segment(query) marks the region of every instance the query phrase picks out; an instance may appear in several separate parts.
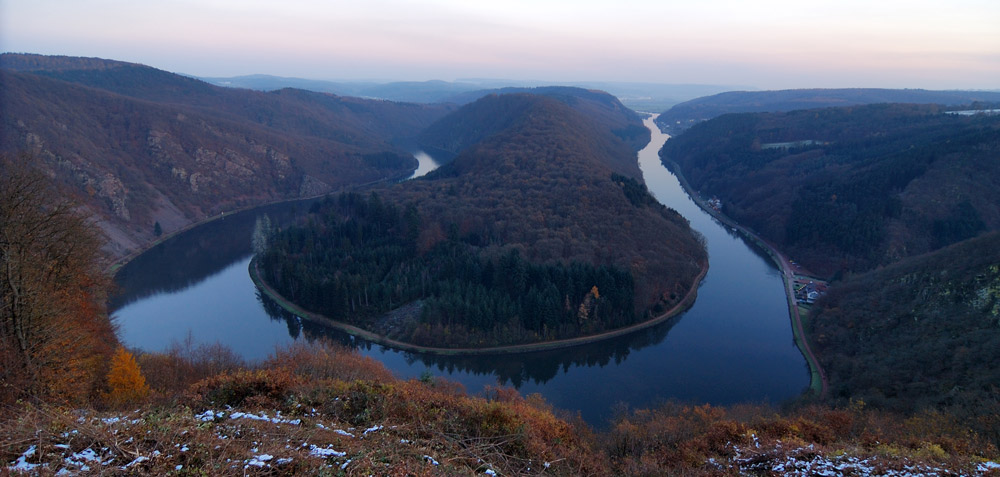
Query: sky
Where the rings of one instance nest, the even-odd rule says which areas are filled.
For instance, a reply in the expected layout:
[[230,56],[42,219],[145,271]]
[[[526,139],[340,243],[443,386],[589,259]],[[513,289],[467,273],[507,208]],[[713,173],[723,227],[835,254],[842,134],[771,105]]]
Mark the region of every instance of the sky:
[[747,85],[762,89],[821,87],[873,87],[947,89],[1000,89],[1000,0],[841,0],[837,1],[733,0],[574,0],[429,0],[418,2],[383,0],[0,0],[0,51],[96,57],[141,63],[168,71],[206,77],[260,74],[330,80],[413,80],[483,78],[561,82],[582,81],[616,81],[685,84]]

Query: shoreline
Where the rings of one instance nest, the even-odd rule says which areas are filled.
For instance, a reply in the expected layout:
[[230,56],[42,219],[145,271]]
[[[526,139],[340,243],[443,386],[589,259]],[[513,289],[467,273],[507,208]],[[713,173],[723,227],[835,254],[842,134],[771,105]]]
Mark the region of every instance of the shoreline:
[[694,193],[676,162],[660,157],[661,161],[667,169],[677,177],[681,186],[692,200],[704,211],[723,224],[736,230],[754,246],[765,252],[772,261],[781,271],[795,343],[800,352],[806,360],[810,373],[810,389],[821,397],[825,397],[828,391],[828,383],[826,375],[810,347],[806,339],[798,304],[795,299],[793,284],[794,275],[786,257],[775,247],[756,234],[752,232],[724,214],[711,207],[700,197]]
[[105,267],[105,271],[113,280],[120,269],[139,256],[174,237],[206,224],[223,219],[227,216],[259,208],[299,201],[305,201],[317,199],[353,188],[359,189],[385,182],[399,181],[410,177],[416,169],[405,174],[380,179],[361,184],[341,186],[335,190],[331,190],[318,194],[303,197],[287,198],[240,207],[229,211],[224,211],[217,214],[191,223],[171,232],[161,235],[151,242],[141,245],[133,251],[123,256],[114,259]]
[[552,341],[481,348],[446,348],[422,346],[395,340],[361,328],[341,322],[320,314],[307,311],[284,298],[261,278],[255,257],[248,266],[251,279],[260,291],[265,294],[287,311],[299,317],[367,340],[382,345],[405,351],[442,355],[460,356],[514,354],[553,350],[592,343],[625,335],[657,325],[680,315],[693,305],[697,296],[697,291],[709,268],[707,262],[695,279],[692,287],[681,301],[661,315],[636,324],[598,334]]

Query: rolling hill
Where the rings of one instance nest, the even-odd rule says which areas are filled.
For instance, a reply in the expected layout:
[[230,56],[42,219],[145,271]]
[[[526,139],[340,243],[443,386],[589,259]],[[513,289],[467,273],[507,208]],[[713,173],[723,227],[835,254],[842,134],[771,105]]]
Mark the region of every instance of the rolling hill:
[[[533,88],[504,88],[496,90],[472,92],[466,99],[470,102],[483,97],[525,93],[555,99],[596,121],[609,130],[636,152],[650,141],[649,131],[642,125],[640,116],[624,106],[613,96],[604,92],[564,86],[550,86]],[[514,100],[506,100],[487,103],[499,107],[515,109],[493,111],[487,114],[479,112],[484,105],[458,111],[437,122],[420,134],[418,140],[423,147],[442,152],[444,157],[452,157],[473,144],[510,126],[510,122],[517,120],[519,113],[516,109],[525,107],[525,103]],[[636,164],[633,172],[639,172]],[[638,176],[630,171],[629,175]]]
[[109,238],[109,251],[116,256],[126,255],[154,239],[155,224],[168,233],[222,212],[276,200],[320,194],[340,187],[404,175],[415,167],[415,161],[400,144],[451,110],[452,106],[420,105],[339,97],[326,94],[287,89],[268,93],[217,87],[200,81],[142,65],[91,58],[6,54],[0,56],[2,123],[0,127],[0,152],[29,159],[66,187],[95,218]]
[[667,142],[660,154],[666,161],[676,163],[694,189],[703,196],[720,198],[723,212],[746,225],[815,272],[828,276],[840,271],[864,271],[969,238],[982,231],[1000,229],[1000,193],[995,185],[1000,182],[1000,166],[995,159],[1000,147],[1000,115],[963,116],[945,113],[939,106],[884,104],[775,113],[751,113],[727,115],[701,123]]
[[886,103],[960,105],[978,102],[1000,104],[1000,91],[936,91],[913,89],[875,89],[855,88],[850,89],[806,89],[767,91],[732,91],[698,98],[675,105],[657,118],[657,124],[666,132],[675,135],[697,123],[729,113],[772,112],[783,112],[804,109]]

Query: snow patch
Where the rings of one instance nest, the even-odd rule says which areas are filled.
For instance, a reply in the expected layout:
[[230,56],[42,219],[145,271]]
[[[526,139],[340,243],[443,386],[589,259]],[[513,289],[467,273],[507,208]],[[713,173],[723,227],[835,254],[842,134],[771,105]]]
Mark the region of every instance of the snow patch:
[[149,458],[144,456],[138,456],[132,461],[125,465],[120,468],[123,470],[127,470],[128,468],[145,461],[149,460]]
[[14,471],[29,472],[41,466],[41,464],[36,464],[28,463],[27,459],[34,456],[37,448],[35,445],[31,445],[17,460],[11,463],[8,467],[9,470]]
[[247,467],[252,466],[260,468],[270,465],[267,462],[273,459],[273,456],[268,454],[263,454],[256,456],[249,460],[246,465]]
[[346,456],[346,452],[340,452],[335,450],[331,448],[321,448],[311,444],[310,449],[310,455],[312,456],[324,458],[337,457],[342,457]]

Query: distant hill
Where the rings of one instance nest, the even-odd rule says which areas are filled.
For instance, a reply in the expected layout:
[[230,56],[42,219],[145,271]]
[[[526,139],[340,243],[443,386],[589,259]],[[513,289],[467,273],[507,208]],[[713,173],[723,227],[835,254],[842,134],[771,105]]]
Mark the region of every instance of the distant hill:
[[[422,146],[445,152],[447,156],[452,156],[509,126],[530,103],[526,98],[519,99],[487,101],[474,108],[466,108],[444,118],[421,133],[418,140]],[[488,94],[474,93],[479,96],[469,101],[484,97],[496,97],[521,93],[543,96],[558,100],[603,125],[636,152],[650,141],[649,131],[642,124],[640,116],[627,108],[613,96],[602,91],[587,90],[573,87],[550,86],[533,88],[505,88],[494,90]],[[631,168],[627,173],[631,176],[640,177],[634,156],[630,160]],[[489,112],[481,111],[488,104],[502,109]]]
[[925,255],[907,259],[883,269],[852,277],[838,284],[817,306],[810,319],[812,341],[830,381],[831,397],[838,400],[859,399],[876,406],[910,412],[929,408],[949,411],[980,430],[995,433],[1000,404],[995,397],[1000,375],[1000,233],[993,232]]
[[341,82],[282,77],[267,75],[250,75],[245,76],[218,78],[199,78],[209,83],[219,86],[269,91],[291,88],[330,93],[346,96],[416,103],[432,103],[451,102],[450,98],[460,93],[484,89],[480,84],[434,80],[429,81],[395,82],[380,83],[376,82]]
[[[551,82],[479,78],[444,81],[439,80],[386,82],[368,81],[329,81],[256,74],[233,77],[199,77],[204,81],[218,86],[269,91],[287,88],[293,88],[348,96],[420,103],[447,103],[466,104],[486,95],[496,93],[502,88],[531,88],[551,85]],[[649,112],[662,111],[683,101],[747,87],[698,84],[674,84],[623,82],[584,81],[580,82],[558,83],[563,86],[603,90],[615,96],[627,107],[637,111]]]
[[27,153],[93,212],[108,236],[112,253],[122,256],[153,239],[156,222],[168,233],[196,221],[228,210],[274,200],[316,194],[343,186],[403,175],[415,167],[415,161],[400,144],[454,108],[357,99],[289,89],[267,93],[223,88],[142,65],[100,59],[6,54],[0,56],[2,119],[0,134],[0,152],[12,155]]
[[[457,129],[449,133],[466,144],[453,161],[423,178],[399,184],[369,197],[343,197],[318,208],[306,226],[292,228],[275,236],[267,253],[260,258],[266,279],[283,295],[306,308],[401,341],[439,347],[479,347],[543,341],[602,333],[643,321],[681,303],[697,285],[696,279],[708,262],[703,245],[682,216],[656,202],[639,182],[623,174],[627,162],[635,163],[635,153],[602,122],[550,97],[520,93],[483,97],[433,126],[443,132],[444,124]],[[412,303],[417,311],[386,314]]]
[[965,105],[977,102],[1000,103],[1000,91],[934,91],[915,89],[858,89],[806,89],[767,91],[732,91],[698,98],[675,105],[657,118],[657,123],[664,131],[675,135],[694,124],[729,113],[760,112],[781,112],[794,110],[882,103],[905,103],[922,104]]
[[718,196],[725,213],[751,228],[815,272],[827,275],[840,271],[862,271],[945,246],[1000,226],[1000,163],[995,160],[1000,151],[1000,115],[959,116],[945,113],[940,106],[882,104],[777,113],[728,114],[696,125],[666,143],[660,156],[677,164],[693,188],[705,197]]

